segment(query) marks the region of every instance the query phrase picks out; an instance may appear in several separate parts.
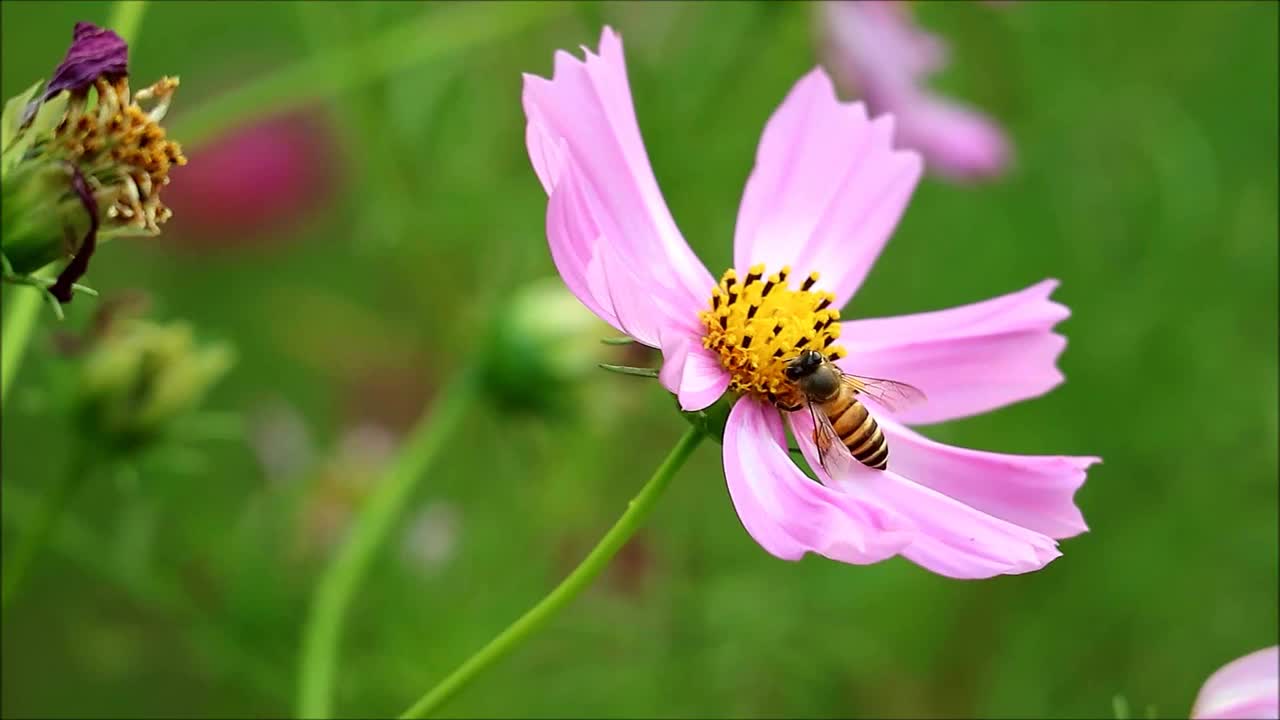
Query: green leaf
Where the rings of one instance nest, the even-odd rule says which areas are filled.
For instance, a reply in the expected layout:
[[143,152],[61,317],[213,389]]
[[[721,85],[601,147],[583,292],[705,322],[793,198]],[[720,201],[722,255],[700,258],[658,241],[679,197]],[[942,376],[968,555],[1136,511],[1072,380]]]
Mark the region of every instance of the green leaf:
[[0,117],[0,149],[7,150],[18,133],[18,125],[26,107],[38,89],[43,84],[43,80],[39,80],[23,92],[9,99],[4,106],[3,113]]
[[598,367],[605,370],[621,374],[637,376],[649,378],[657,378],[659,375],[659,370],[655,368],[644,368],[609,364],[605,363],[597,363]]
[[65,114],[71,93],[67,90],[63,90],[57,96],[42,103],[30,125],[28,132],[37,135],[55,128]]
[[1130,707],[1128,701],[1123,695],[1117,694],[1112,698],[1113,714],[1115,720],[1130,720],[1131,716]]
[[[15,121],[15,137],[12,142],[5,142],[3,150],[0,154],[0,174],[7,174],[20,159],[28,146],[30,146],[34,139],[49,130],[53,129],[65,114],[70,95],[69,91],[63,91],[52,99],[43,102],[40,106],[26,131],[18,135]],[[10,100],[5,109],[4,116],[8,122],[10,107],[14,101],[22,96]]]

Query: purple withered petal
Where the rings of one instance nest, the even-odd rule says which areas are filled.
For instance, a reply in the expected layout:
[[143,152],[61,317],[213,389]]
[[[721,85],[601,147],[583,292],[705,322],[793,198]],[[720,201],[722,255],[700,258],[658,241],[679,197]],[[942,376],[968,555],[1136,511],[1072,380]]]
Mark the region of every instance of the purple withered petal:
[[46,100],[65,89],[76,91],[84,90],[99,77],[105,76],[110,79],[127,74],[128,47],[126,42],[113,31],[85,22],[78,22],[74,28],[73,41],[64,59],[57,68],[44,94]]
[[73,259],[62,271],[49,291],[61,304],[68,304],[72,299],[72,286],[86,273],[90,259],[96,248],[96,234],[99,228],[99,217],[97,201],[80,170],[72,164],[67,164],[72,187],[80,199],[82,204],[90,219],[90,226]]

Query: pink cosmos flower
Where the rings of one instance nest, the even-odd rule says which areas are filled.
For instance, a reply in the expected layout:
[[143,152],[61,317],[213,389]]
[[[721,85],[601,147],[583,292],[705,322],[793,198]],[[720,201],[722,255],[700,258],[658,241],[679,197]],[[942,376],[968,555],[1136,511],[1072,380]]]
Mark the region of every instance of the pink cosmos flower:
[[1210,676],[1200,691],[1192,711],[1192,718],[1196,720],[1215,720],[1280,718],[1280,646],[1273,646],[1242,657],[1226,665]]
[[874,113],[892,113],[897,120],[899,146],[917,150],[925,157],[930,171],[956,181],[975,180],[997,176],[1006,169],[1011,152],[1004,132],[994,121],[974,109],[931,92],[925,84],[926,78],[946,65],[947,48],[939,38],[913,24],[908,6],[900,1],[823,2],[820,13],[827,66],[842,86],[855,88]]
[[[863,105],[839,103],[827,75],[816,68],[799,81],[767,124],[738,214],[734,248],[735,265],[718,284],[685,242],[666,207],[648,162],[632,106],[620,38],[606,27],[597,54],[587,49],[585,62],[558,51],[552,80],[525,74],[523,95],[529,155],[549,199],[546,226],[552,257],[569,289],[603,320],[664,355],[660,380],[690,412],[710,406],[729,389],[739,394],[724,428],[723,458],[729,493],[746,530],[768,553],[793,561],[810,551],[846,563],[868,564],[899,554],[937,573],[960,579],[1038,570],[1059,555],[1055,541],[1088,529],[1072,498],[1096,458],[1004,455],[941,445],[916,433],[907,424],[935,422],[977,414],[1044,393],[1063,380],[1054,364],[1066,341],[1051,330],[1069,311],[1048,299],[1057,282],[1049,280],[1003,297],[939,312],[839,323],[839,310],[857,290],[902,214],[922,171],[917,154],[892,149],[893,118],[870,119]],[[796,394],[781,372],[798,347],[821,348],[847,372],[909,382],[928,394],[926,405],[895,415],[867,401],[892,449],[887,471],[847,467],[833,477],[817,463],[809,412],[780,412],[774,404]],[[805,475],[788,454],[784,416],[821,482]]]

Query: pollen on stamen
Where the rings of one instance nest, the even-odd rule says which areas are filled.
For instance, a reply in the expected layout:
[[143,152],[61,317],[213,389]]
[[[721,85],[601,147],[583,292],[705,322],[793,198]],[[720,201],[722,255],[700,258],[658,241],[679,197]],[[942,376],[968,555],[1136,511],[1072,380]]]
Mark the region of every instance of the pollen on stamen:
[[[168,172],[174,167],[187,163],[178,143],[168,139],[165,129],[157,123],[163,117],[178,83],[177,78],[166,78],[136,93],[131,101],[127,76],[113,80],[101,76],[92,82],[97,99],[91,104],[86,91],[72,95],[64,116],[54,134],[63,158],[73,163],[88,177],[107,218],[125,220],[122,226],[151,235],[158,234],[160,225],[172,215],[159,199],[158,190],[169,182]],[[136,101],[154,101],[154,107],[147,113]]]
[[814,289],[819,279],[818,273],[808,273],[799,290],[790,288],[787,281],[791,268],[785,267],[770,276],[764,265],[751,266],[741,281],[733,268],[727,271],[711,294],[709,308],[699,315],[706,329],[702,344],[718,353],[722,365],[730,374],[730,389],[759,397],[780,407],[796,407],[804,401],[798,390],[783,374],[786,364],[805,348],[821,348],[832,358],[843,356],[843,349],[833,344],[839,336],[839,311],[829,308],[835,299],[831,293]]

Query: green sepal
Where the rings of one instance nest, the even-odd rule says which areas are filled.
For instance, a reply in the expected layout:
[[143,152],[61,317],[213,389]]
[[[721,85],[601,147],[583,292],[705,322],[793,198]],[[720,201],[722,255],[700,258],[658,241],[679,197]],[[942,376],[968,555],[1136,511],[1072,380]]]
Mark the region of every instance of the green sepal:
[[[717,442],[723,445],[723,439],[729,413],[739,396],[732,392],[726,392],[716,402],[704,409],[692,412],[680,410],[680,414],[692,425]],[[679,411],[679,402],[676,398],[676,406]]]
[[[55,278],[47,277],[39,274],[14,272],[11,263],[7,257],[0,251],[0,263],[3,267],[0,273],[0,280],[7,283],[18,285],[26,285],[41,293],[43,298],[51,307],[58,321],[63,321],[64,315],[61,302],[48,290],[57,282]],[[71,285],[72,292],[96,297],[100,294],[93,288],[77,283]]]
[[7,150],[18,134],[20,121],[33,96],[42,84],[43,80],[36,82],[26,90],[6,101],[3,112],[0,116],[0,150]]
[[650,378],[658,378],[660,371],[656,368],[648,368],[618,365],[605,363],[597,363],[598,367],[604,370],[620,374]]
[[[13,130],[13,137],[4,136],[3,150],[0,154],[0,175],[7,175],[22,158],[26,151],[38,137],[55,128],[65,115],[70,96],[70,91],[63,91],[53,98],[45,101],[41,104],[34,117],[26,128],[18,127],[15,120]],[[4,112],[7,119],[11,107],[7,104]],[[9,133],[9,125],[5,125],[4,131]],[[12,103],[19,98],[15,98],[8,101]]]

